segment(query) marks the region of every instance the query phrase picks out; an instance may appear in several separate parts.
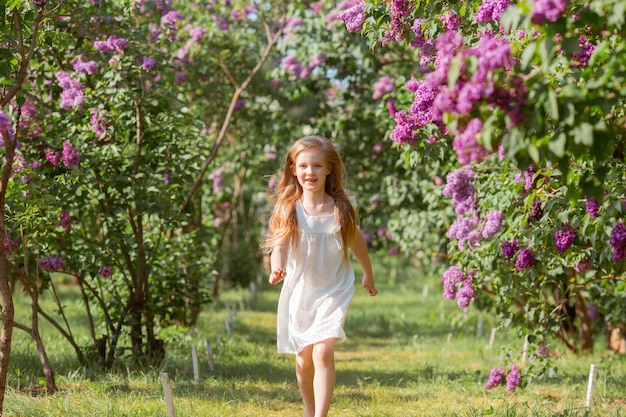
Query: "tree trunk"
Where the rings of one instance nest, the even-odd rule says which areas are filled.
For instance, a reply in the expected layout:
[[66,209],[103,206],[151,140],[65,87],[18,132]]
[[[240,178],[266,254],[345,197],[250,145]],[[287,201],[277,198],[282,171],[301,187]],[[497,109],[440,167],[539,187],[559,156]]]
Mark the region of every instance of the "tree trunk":
[[2,132],[2,136],[5,144],[5,154],[2,175],[0,179],[0,293],[2,297],[2,307],[1,311],[2,329],[0,333],[0,414],[2,416],[8,371],[8,367],[14,324],[14,316],[15,312],[10,281],[8,274],[8,262],[5,241],[6,235],[5,216],[6,192],[9,179],[12,173],[14,157],[15,143],[7,132]]

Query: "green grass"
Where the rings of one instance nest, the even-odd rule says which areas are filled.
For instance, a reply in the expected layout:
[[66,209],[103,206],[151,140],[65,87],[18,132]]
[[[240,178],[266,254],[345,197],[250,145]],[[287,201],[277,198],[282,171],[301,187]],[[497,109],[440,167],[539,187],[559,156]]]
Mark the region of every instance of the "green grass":
[[[483,337],[476,337],[477,310],[471,309],[465,317],[453,302],[444,301],[436,278],[425,280],[413,272],[415,283],[405,277],[394,286],[379,284],[380,294],[372,299],[359,287],[346,323],[347,342],[337,345],[337,383],[330,415],[338,417],[421,416],[626,416],[626,358],[614,356],[605,350],[606,342],[600,339],[594,354],[578,357],[567,354],[557,345],[551,346],[563,353],[557,378],[508,393],[501,387],[487,391],[484,386],[491,368],[502,365],[499,347],[521,344],[512,334],[498,333],[493,348],[488,347],[489,331],[494,324],[486,317]],[[172,384],[177,416],[300,416],[302,411],[295,378],[293,355],[278,355],[275,350],[276,308],[279,288],[263,284],[255,295],[245,291],[228,291],[214,304],[206,308],[196,329],[169,329],[165,334],[168,356],[158,369],[117,369],[109,374],[77,367],[70,348],[53,331],[43,328],[60,391],[50,397],[32,389],[42,385],[42,375],[34,347],[22,332],[16,330],[11,359],[9,381],[5,403],[5,416],[167,416],[160,374],[166,372]],[[596,384],[591,408],[584,407],[589,366],[593,363],[598,365]],[[197,345],[200,364],[200,385],[195,385],[191,356],[191,345]],[[226,302],[235,309],[235,330],[229,335],[225,333]],[[206,339],[212,341],[216,369],[210,373],[207,363]],[[424,297],[423,287],[428,284],[430,293]],[[80,321],[77,307],[73,318]]]

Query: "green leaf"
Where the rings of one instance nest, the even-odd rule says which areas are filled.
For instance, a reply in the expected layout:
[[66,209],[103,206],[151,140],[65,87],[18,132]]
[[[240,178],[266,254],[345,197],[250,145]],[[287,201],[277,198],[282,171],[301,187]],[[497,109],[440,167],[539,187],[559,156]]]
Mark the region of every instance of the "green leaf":
[[575,143],[580,144],[591,147],[593,144],[593,126],[590,124],[585,122],[577,126],[574,130],[574,139]]
[[565,154],[565,147],[567,142],[565,133],[561,132],[550,140],[548,147],[551,152],[555,154],[556,157],[562,158]]

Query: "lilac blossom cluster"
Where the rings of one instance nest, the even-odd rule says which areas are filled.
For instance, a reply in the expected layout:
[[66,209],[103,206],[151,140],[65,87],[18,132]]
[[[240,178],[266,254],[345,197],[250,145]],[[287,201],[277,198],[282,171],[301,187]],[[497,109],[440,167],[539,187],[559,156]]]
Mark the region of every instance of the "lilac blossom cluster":
[[446,176],[447,182],[442,192],[444,196],[452,196],[452,204],[458,216],[456,220],[451,225],[446,235],[449,239],[457,239],[459,250],[464,251],[467,247],[471,249],[477,246],[482,238],[490,238],[496,235],[500,230],[504,217],[502,213],[497,210],[490,211],[486,216],[486,220],[483,222],[480,217],[477,207],[478,204],[474,187],[471,182],[474,176],[472,167],[468,165],[450,173]]
[[475,270],[466,275],[458,264],[453,264],[444,272],[441,280],[444,290],[444,298],[450,300],[457,299],[457,305],[461,308],[467,308],[473,298],[477,297],[473,288],[471,279],[475,273]]
[[501,16],[510,4],[510,0],[483,0],[482,4],[479,7],[476,14],[476,18],[475,18],[478,23],[483,23],[492,20],[498,22]]
[[9,117],[3,110],[0,110],[0,141],[1,139],[3,143],[4,142],[2,138],[2,133],[7,133],[9,137],[10,141],[14,139],[15,133]]
[[67,72],[60,70],[55,74],[59,85],[62,89],[60,106],[62,109],[69,110],[75,107],[82,107],[84,100],[84,95],[85,87],[77,80],[70,76]]
[[626,259],[626,225],[622,222],[616,224],[612,230],[610,238],[610,243],[613,248],[613,253],[612,260],[617,262]]
[[563,252],[567,251],[574,241],[576,237],[576,230],[569,225],[570,224],[565,224],[562,229],[559,230],[554,233],[554,238],[555,246],[558,252]]
[[362,0],[353,1],[349,0],[350,1],[345,1],[340,5],[339,9],[346,8],[334,16],[337,20],[340,20],[346,24],[346,29],[350,32],[360,32],[367,17],[364,11],[365,7],[365,2]]
[[475,188],[472,184],[474,173],[471,166],[467,166],[456,170],[447,174],[446,179],[446,184],[442,192],[443,196],[452,196],[452,206],[455,207],[455,212],[460,215],[470,210],[476,210],[477,206],[477,200],[475,194]]
[[107,278],[111,276],[113,272],[111,267],[109,266],[103,266],[100,271],[100,275],[104,278]]
[[411,14],[414,6],[412,1],[406,0],[391,0],[389,15],[391,20],[390,27],[386,30],[382,40],[383,43],[387,43],[394,39],[397,42],[402,42],[404,38],[404,27],[410,22]]
[[100,40],[98,41],[94,41],[94,48],[98,51],[102,53],[109,52],[115,52],[123,54],[125,50],[129,45],[129,41],[116,35],[112,35],[104,41]]
[[[434,70],[427,74],[422,81],[409,80],[405,88],[415,92],[414,101],[408,112],[403,110],[395,113],[396,126],[389,137],[400,144],[414,144],[416,140],[415,131],[428,124],[434,124],[444,131],[443,115],[447,113],[462,116],[466,119],[478,107],[485,105],[502,110],[508,117],[509,125],[514,126],[524,121],[522,108],[527,96],[527,90],[522,79],[507,77],[506,81],[494,83],[494,74],[509,71],[515,63],[510,43],[507,39],[497,37],[489,32],[484,33],[476,47],[465,47],[461,35],[454,31],[449,31],[437,36],[434,45],[435,56]],[[461,164],[467,165],[473,162],[480,162],[489,152],[479,144],[478,137],[484,127],[479,119],[469,119],[468,123],[459,127],[455,132],[446,132],[456,136],[453,145]],[[454,85],[449,85],[448,72],[453,61],[457,61],[461,68],[460,74]],[[427,43],[421,31],[422,22],[412,27],[417,37],[412,45],[423,49]]]
[[505,376],[506,371],[505,368],[500,367],[492,369],[489,376],[488,380],[485,386],[488,390],[496,387],[500,385],[504,382],[506,383],[506,392],[514,392],[521,382],[521,376],[519,372],[519,368],[517,364],[512,364],[509,373]]
[[592,198],[585,200],[585,209],[587,214],[591,217],[596,217],[599,215],[599,211],[601,206],[599,202],[593,198]]
[[532,11],[531,18],[531,22],[535,24],[543,24],[547,21],[552,22],[556,22],[561,16],[565,14],[567,8],[568,2],[567,0],[535,0]]
[[61,156],[61,159],[63,163],[67,168],[71,168],[80,164],[80,157],[78,152],[73,146],[69,140],[63,141],[63,148]]
[[281,67],[284,71],[292,73],[299,78],[305,78],[309,76],[314,68],[322,65],[326,60],[326,54],[321,53],[312,57],[307,65],[303,65],[298,59],[295,55],[290,55],[284,58],[281,63]]
[[52,257],[48,257],[42,258],[39,262],[39,266],[43,271],[50,272],[55,272],[59,271],[64,268],[66,263],[62,258],[58,257],[50,256]]
[[501,255],[504,257],[509,258],[513,258],[519,249],[519,241],[515,239],[513,240],[507,241],[503,241],[501,244]]
[[528,249],[523,249],[519,251],[519,254],[515,264],[517,270],[519,271],[530,268],[535,265],[536,261],[533,254],[532,250]]
[[595,45],[589,42],[587,38],[584,35],[580,35],[579,40],[579,45],[580,51],[575,52],[572,57],[572,61],[576,62],[575,67],[584,67],[588,65],[589,60],[593,54],[595,50]]
[[61,227],[67,231],[70,231],[71,227],[71,217],[69,213],[66,209],[63,209],[59,212],[58,217],[58,222],[56,226]]
[[391,77],[387,76],[384,76],[379,79],[373,84],[374,92],[371,99],[377,100],[381,98],[386,94],[391,92],[394,90],[394,86],[392,82]]

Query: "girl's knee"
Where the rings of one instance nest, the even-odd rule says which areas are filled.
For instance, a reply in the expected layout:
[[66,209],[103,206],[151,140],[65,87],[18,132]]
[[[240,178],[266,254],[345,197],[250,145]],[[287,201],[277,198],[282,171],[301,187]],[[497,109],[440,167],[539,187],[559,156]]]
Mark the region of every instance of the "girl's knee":
[[317,364],[326,364],[334,362],[334,351],[335,339],[330,339],[318,343],[314,345],[313,352],[313,362]]

